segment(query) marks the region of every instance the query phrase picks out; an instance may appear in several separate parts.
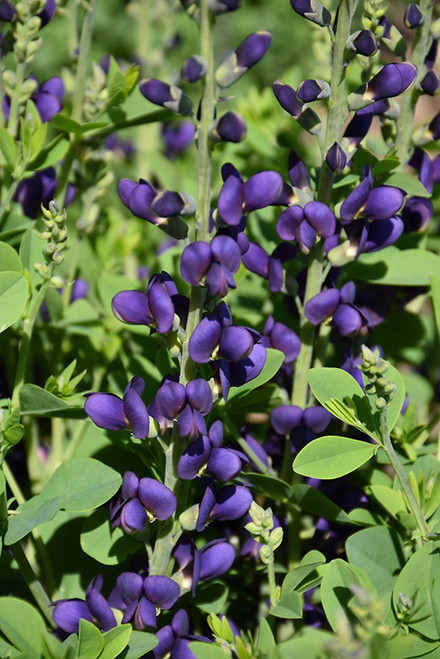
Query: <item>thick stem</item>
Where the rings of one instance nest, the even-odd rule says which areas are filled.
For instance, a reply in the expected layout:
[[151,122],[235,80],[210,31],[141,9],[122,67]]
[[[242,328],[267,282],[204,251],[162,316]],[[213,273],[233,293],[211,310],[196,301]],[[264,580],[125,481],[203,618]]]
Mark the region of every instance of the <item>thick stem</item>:
[[86,8],[82,26],[79,48],[79,56],[76,73],[72,112],[71,116],[73,120],[80,122],[82,117],[82,109],[88,69],[90,49],[93,32],[95,14],[98,0],[93,0],[87,8]]
[[397,133],[395,145],[400,162],[400,166],[403,170],[408,162],[415,106],[419,94],[417,87],[424,74],[424,62],[427,52],[428,42],[430,34],[431,20],[434,3],[432,0],[420,0],[419,7],[425,17],[425,21],[422,27],[415,31],[414,42],[411,55],[411,61],[417,68],[418,72],[415,83],[411,89],[403,95],[400,110],[400,114],[397,126]]
[[[332,65],[331,92],[325,135],[323,142],[323,160],[321,168],[317,196],[318,200],[326,204],[330,204],[332,196],[333,174],[326,164],[324,159],[326,151],[334,142],[339,140],[343,116],[346,63],[345,52],[345,44],[350,34],[351,23],[353,10],[353,0],[340,0],[337,27],[333,46]],[[295,363],[295,372],[291,400],[292,404],[305,408],[307,401],[307,374],[312,363],[315,328],[306,318],[303,311],[301,315],[300,328],[301,351]],[[304,304],[310,299],[320,292],[323,279],[324,257],[323,247],[322,243],[313,248],[310,253]],[[284,456],[283,475],[290,475],[290,464],[291,460],[289,442],[287,438]]]
[[430,533],[430,529],[402,466],[392,444],[388,428],[387,411],[386,405],[384,399],[377,399],[383,401],[383,408],[379,409],[380,431],[383,447],[394,470],[397,478],[401,486],[411,511],[417,524],[423,540]]
[[[197,211],[196,240],[208,240],[211,196],[211,149],[209,141],[209,130],[214,118],[214,92],[213,35],[213,20],[209,10],[209,0],[200,0],[200,53],[208,64],[208,72],[204,81],[201,105],[201,117],[198,136],[199,161]],[[188,341],[201,318],[205,296],[205,289],[193,286],[191,290],[190,305],[186,329],[186,335],[182,350],[179,382],[185,386],[195,376],[197,367],[191,359],[188,352]],[[176,541],[177,521],[177,511],[174,516],[165,522],[160,529],[156,540],[150,574],[166,574],[172,550]],[[177,475],[177,462],[183,450],[185,442],[179,435],[175,424],[170,444],[165,452],[166,464],[165,483],[178,498],[180,480]]]

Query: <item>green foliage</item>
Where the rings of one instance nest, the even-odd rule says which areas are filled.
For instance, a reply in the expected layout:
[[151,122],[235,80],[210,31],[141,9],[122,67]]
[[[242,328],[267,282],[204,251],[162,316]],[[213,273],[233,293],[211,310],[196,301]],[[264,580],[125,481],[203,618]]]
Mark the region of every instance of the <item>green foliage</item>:
[[366,442],[345,437],[333,436],[326,436],[314,440],[300,451],[293,463],[293,468],[296,473],[313,478],[326,479],[338,478],[352,472],[369,460],[377,452],[377,447]]

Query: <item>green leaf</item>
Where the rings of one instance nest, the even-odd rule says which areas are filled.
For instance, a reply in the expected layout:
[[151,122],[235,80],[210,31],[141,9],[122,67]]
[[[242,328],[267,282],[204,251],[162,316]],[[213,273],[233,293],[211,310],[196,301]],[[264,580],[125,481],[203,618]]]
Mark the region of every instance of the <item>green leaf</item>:
[[140,546],[138,542],[123,532],[120,526],[112,529],[110,523],[108,510],[104,508],[100,508],[92,513],[84,522],[80,539],[80,543],[84,552],[99,562],[105,565],[116,565],[122,563],[129,555],[138,551]]
[[58,496],[51,498],[47,498],[37,495],[20,505],[9,519],[7,532],[4,540],[6,545],[11,545],[25,537],[33,528],[43,523],[53,519],[63,503],[63,496]]
[[289,500],[291,496],[291,486],[283,480],[262,474],[249,472],[251,473],[246,473],[246,478],[258,491],[263,493],[273,499],[280,502]]
[[229,595],[229,589],[222,581],[211,581],[208,583],[200,583],[197,589],[197,595],[196,604],[198,608],[207,613],[217,614],[224,611]]
[[325,518],[330,521],[342,524],[351,524],[352,522],[346,513],[338,506],[319,490],[311,486],[304,484],[295,485],[291,488],[290,501],[297,505],[305,511]]
[[132,631],[132,626],[128,623],[119,626],[103,633],[104,647],[98,659],[116,659],[125,648],[129,642]]
[[23,269],[26,269],[32,286],[32,292],[36,286],[42,282],[41,278],[35,269],[34,264],[43,260],[43,251],[45,244],[42,239],[35,235],[33,228],[29,228],[24,233],[21,241],[19,253]]
[[438,337],[440,337],[440,276],[431,275],[430,279],[431,299],[434,312],[434,316],[436,324],[437,329]]
[[373,585],[363,570],[356,566],[350,565],[341,559],[335,559],[329,563],[323,577],[321,587],[321,601],[330,626],[335,632],[341,626],[342,622],[349,624],[353,623],[355,619],[348,606],[354,595],[351,589],[352,586],[357,586],[371,594],[377,600],[377,593]]
[[282,659],[291,659],[295,658],[306,659],[327,659],[329,655],[325,649],[324,644],[313,638],[294,638],[277,645],[278,656]]
[[21,263],[20,258],[14,248],[6,243],[0,243],[0,271],[3,272],[7,270],[10,272],[21,272]]
[[325,563],[325,556],[320,552],[316,550],[310,550],[303,558],[297,566],[290,570],[284,579],[281,589],[282,595],[298,588],[303,581],[313,572],[319,567]]
[[[58,135],[45,146],[37,151],[30,161],[26,164],[26,169],[32,171],[36,171],[47,168],[54,165],[64,157],[69,147],[70,142],[61,135]],[[48,124],[44,124],[45,127]]]
[[3,156],[9,170],[11,171],[14,169],[16,161],[16,147],[15,142],[11,134],[2,126],[0,126],[0,151]]
[[367,399],[364,392],[356,380],[344,370],[336,368],[313,368],[308,371],[307,379],[314,395],[317,399],[326,409],[346,423],[361,430],[374,439],[376,435],[374,421],[370,411]]
[[159,639],[154,635],[150,633],[133,630],[131,634],[129,642],[126,648],[118,659],[138,659],[158,645]]
[[8,271],[4,272],[0,272],[0,333],[6,329],[20,318],[22,314],[28,298],[28,283],[25,277],[19,272]]
[[98,659],[104,646],[104,642],[103,637],[99,629],[91,622],[80,618],[79,625],[78,659]]
[[391,515],[397,519],[399,514],[406,511],[405,499],[401,490],[395,490],[390,487],[382,485],[372,485],[368,487],[367,493],[372,495],[381,506]]
[[119,473],[94,458],[72,458],[58,467],[40,494],[46,498],[52,498],[58,496],[64,496],[63,508],[67,511],[78,512],[90,510],[104,504],[117,492],[121,485],[122,479]]
[[414,175],[402,172],[396,172],[385,177],[381,180],[381,184],[402,188],[408,195],[427,198],[431,197],[431,193],[429,193],[419,179]]
[[42,641],[43,637],[46,633],[46,626],[42,617],[34,607],[26,601],[12,597],[0,597],[0,629],[4,636],[17,648],[23,652],[40,655],[42,650]]
[[269,654],[276,646],[275,639],[269,624],[267,620],[263,616],[260,619],[258,634],[257,645],[257,651],[262,654]]
[[363,441],[337,436],[327,436],[313,440],[300,451],[294,460],[293,469],[296,473],[309,477],[323,479],[331,479],[338,478],[352,472],[369,460],[376,452],[378,447]]
[[392,591],[396,580],[396,576],[402,568],[405,562],[403,545],[398,535],[394,530],[384,526],[362,529],[349,537],[346,543],[346,551],[349,562],[361,568],[370,579],[380,596]]
[[68,405],[65,400],[54,395],[34,384],[24,384],[21,388],[19,393],[20,401],[20,410],[22,415],[41,416],[43,417],[48,416],[84,417],[83,405],[79,406]]
[[373,283],[400,286],[430,286],[430,276],[440,277],[440,256],[432,252],[420,249],[412,249],[400,250],[393,245],[377,252],[369,253],[360,255],[358,262],[354,262],[344,266],[344,280],[366,281]]
[[267,356],[264,366],[260,374],[254,379],[240,387],[231,387],[228,400],[231,400],[236,397],[242,397],[254,389],[264,384],[274,377],[278,372],[285,358],[284,353],[275,349],[270,348],[266,350]]
[[68,133],[73,133],[77,135],[81,135],[83,131],[81,125],[66,115],[61,113],[58,113],[53,116],[51,120],[51,124],[58,129]]
[[399,603],[400,594],[404,595],[412,601],[414,612],[405,619],[405,623],[413,630],[430,639],[438,641],[440,636],[440,543],[429,542],[413,554],[398,576],[393,593],[394,610],[398,613],[400,608]]
[[284,619],[298,619],[303,617],[302,597],[298,592],[291,590],[281,594],[281,597],[277,605],[273,607],[269,610],[269,614]]
[[188,647],[193,653],[197,659],[221,659],[230,658],[230,655],[225,653],[221,648],[214,644],[204,642],[196,641],[190,643]]

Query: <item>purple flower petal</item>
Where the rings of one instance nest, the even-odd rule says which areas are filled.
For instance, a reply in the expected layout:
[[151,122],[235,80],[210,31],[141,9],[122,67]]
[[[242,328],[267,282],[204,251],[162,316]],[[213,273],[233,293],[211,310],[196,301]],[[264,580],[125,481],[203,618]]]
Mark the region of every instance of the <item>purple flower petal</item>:
[[255,344],[252,351],[248,357],[237,362],[230,362],[229,375],[230,386],[240,386],[256,378],[261,372],[265,363],[267,355],[265,348],[259,344]]
[[155,628],[157,623],[156,618],[156,606],[145,597],[142,597],[139,602],[136,608],[135,613],[135,625],[136,629],[140,631],[144,631],[147,627],[151,627]]
[[348,221],[353,219],[366,202],[371,188],[371,182],[369,178],[365,178],[349,195],[341,205],[340,214],[341,220]]
[[277,222],[276,229],[278,234],[282,239],[287,241],[295,239],[297,230],[304,218],[304,212],[302,207],[298,205],[292,205],[283,211],[279,217]]
[[145,405],[137,392],[134,388],[127,388],[125,393],[123,402],[125,414],[130,424],[134,438],[141,439],[148,437],[149,431],[150,421],[146,406]]
[[227,177],[221,189],[218,200],[218,210],[222,219],[229,225],[235,226],[239,224],[243,215],[244,195],[243,182],[233,174]]
[[222,331],[220,322],[217,316],[209,315],[202,319],[196,327],[189,340],[188,348],[191,359],[197,363],[208,363],[212,358],[212,354],[219,343]]
[[206,423],[202,415],[198,411],[193,409],[188,403],[179,415],[177,422],[179,431],[179,436],[184,437],[188,436],[191,440],[195,440],[200,434],[207,434]]
[[79,622],[81,618],[93,623],[93,618],[85,601],[77,599],[72,599],[56,603],[53,610],[53,617],[55,624],[67,633],[79,633]]
[[303,254],[308,254],[314,245],[316,241],[316,232],[307,221],[303,221],[300,225],[297,232],[296,239],[297,237],[298,246]]
[[240,471],[242,467],[241,459],[232,451],[224,447],[220,447],[218,448],[213,448],[210,456],[207,462],[207,472],[214,478],[220,482],[225,482],[236,476]]
[[252,495],[248,489],[243,486],[230,485],[223,488],[216,497],[216,503],[212,511],[211,516],[212,520],[225,521],[241,518],[248,510],[252,502]]
[[340,302],[346,304],[353,303],[355,299],[356,291],[356,287],[354,282],[348,282],[342,286],[340,290]]
[[179,609],[173,617],[171,624],[173,631],[176,636],[181,636],[185,635],[189,633],[189,618],[187,612],[183,609]]
[[281,175],[273,171],[262,171],[252,176],[245,182],[243,187],[245,203],[245,208],[248,212],[266,207],[274,202],[282,190],[283,182]]
[[[135,216],[149,221],[154,224],[158,222],[157,217],[151,212],[151,204],[157,193],[156,191],[147,181],[140,179],[138,184],[135,185],[130,194],[128,200],[128,207]],[[118,191],[120,195],[119,189],[118,185]]]
[[142,532],[144,529],[148,521],[148,517],[144,507],[142,505],[137,498],[133,498],[123,506],[121,513],[121,526],[124,531],[129,534],[137,531]]
[[123,476],[122,480],[122,484],[121,491],[123,500],[126,500],[130,498],[136,497],[138,492],[139,479],[134,472],[130,471],[126,471]]
[[160,334],[165,334],[170,331],[173,325],[174,317],[174,305],[165,284],[160,283],[156,283],[148,290],[148,301],[151,313],[157,326],[157,329]]
[[316,295],[307,302],[305,306],[305,314],[307,318],[312,324],[317,325],[319,324],[334,314],[339,304],[340,298],[340,292],[336,289],[332,288],[321,292]]
[[116,608],[123,610],[134,601],[138,600],[142,593],[143,583],[142,577],[136,573],[130,572],[124,572],[119,575],[116,581],[116,585],[109,598],[110,604]]
[[299,338],[295,332],[283,324],[278,322],[275,322],[269,336],[272,347],[279,350],[285,354],[285,362],[289,362],[293,361],[298,357],[301,347],[301,343]]
[[187,245],[183,251],[180,264],[180,271],[183,279],[192,285],[199,286],[210,267],[212,262],[212,257],[210,245],[203,241],[198,241]]
[[[405,227],[404,221],[398,217],[392,217],[385,220],[372,223],[368,228],[368,235],[363,247],[363,251],[368,252],[377,251],[395,243],[402,234]],[[426,214],[418,217],[428,224],[432,217],[424,204],[421,205]],[[413,228],[409,230],[417,230],[421,227],[417,227],[417,229]],[[423,199],[423,202],[429,202],[429,200]],[[423,228],[427,224],[422,224]]]
[[273,84],[273,91],[280,105],[284,109],[295,118],[299,117],[303,109],[304,105],[298,98],[295,89],[277,79]]
[[179,477],[184,480],[190,480],[195,478],[200,469],[205,465],[211,452],[211,446],[208,438],[206,435],[200,437],[189,444],[189,445],[182,454],[177,465],[177,473]]
[[151,651],[154,659],[163,659],[168,656],[174,645],[175,636],[171,625],[166,625],[154,633],[159,640],[158,645]]
[[235,240],[229,236],[225,235],[221,235],[213,238],[211,245],[211,251],[213,259],[218,262],[227,267],[232,273],[236,273],[240,265],[240,250]]
[[172,420],[182,411],[186,403],[186,394],[184,386],[182,384],[172,381],[165,381],[160,387],[156,395],[155,400],[156,407],[161,414],[167,419]]
[[413,64],[407,62],[397,63],[386,64],[372,79],[367,86],[367,95],[374,100],[378,100],[386,98],[390,98],[402,94],[412,84],[416,77],[417,73],[417,67]]
[[223,443],[223,423],[219,420],[213,422],[208,434],[211,447],[220,447]]
[[200,551],[201,566],[200,575],[200,580],[208,580],[221,575],[228,571],[232,565],[235,559],[235,550],[229,542],[216,540],[202,548]]
[[62,107],[62,103],[60,98],[55,95],[51,93],[46,93],[39,91],[34,97],[34,101],[42,122],[47,122],[51,120],[54,115],[60,111]]
[[197,532],[202,532],[205,528],[206,524],[215,505],[216,501],[216,491],[213,483],[210,479],[204,492],[202,499],[199,506],[199,512],[196,524],[196,528]]
[[282,435],[289,433],[300,425],[303,415],[303,411],[299,406],[293,405],[284,405],[276,408],[271,412],[271,424],[278,433]]
[[225,267],[218,263],[214,262],[209,269],[205,277],[205,283],[208,289],[209,293],[212,297],[224,297],[227,295],[229,288],[235,288],[235,283],[231,272]]
[[320,434],[326,429],[332,418],[332,415],[325,408],[316,406],[312,406],[304,410],[303,417],[303,421],[306,426],[316,434]]
[[117,626],[116,620],[112,610],[104,596],[97,590],[93,588],[87,597],[87,604],[92,615],[98,622],[102,630],[105,632]]
[[402,206],[404,199],[404,195],[400,189],[390,186],[383,185],[372,189],[369,193],[365,204],[362,210],[362,216],[374,220],[383,220],[393,216]]
[[265,54],[270,45],[272,37],[270,33],[266,31],[259,31],[249,35],[238,47],[235,51],[237,58],[237,66],[248,69],[255,65]]
[[341,304],[336,311],[333,317],[332,323],[333,325],[341,336],[352,336],[357,334],[363,325],[361,313],[356,308],[351,305]]
[[250,242],[248,250],[241,257],[243,263],[247,269],[267,279],[268,278],[269,256],[257,243]]
[[326,238],[331,236],[335,232],[336,224],[335,218],[333,213],[327,205],[318,201],[311,201],[306,204],[304,208],[304,213],[305,217],[308,222],[318,234]]
[[86,413],[98,427],[109,430],[119,430],[128,428],[128,422],[125,416],[123,401],[116,395],[109,393],[94,393],[87,396],[84,407]]
[[142,478],[139,482],[139,492],[138,497],[145,509],[155,517],[161,521],[169,518],[175,512],[177,504],[175,496],[169,488],[160,482],[150,478]]
[[170,609],[176,602],[180,594],[180,587],[175,581],[168,577],[157,575],[153,575],[145,578],[143,587],[145,595],[155,606],[161,609]]
[[203,414],[207,414],[211,409],[213,400],[211,389],[207,381],[199,378],[189,382],[186,386],[186,392],[187,400],[191,406]]
[[221,334],[219,345],[219,353],[221,357],[230,361],[235,362],[244,359],[250,355],[254,345],[253,339],[250,333],[246,328],[231,325],[224,328]]

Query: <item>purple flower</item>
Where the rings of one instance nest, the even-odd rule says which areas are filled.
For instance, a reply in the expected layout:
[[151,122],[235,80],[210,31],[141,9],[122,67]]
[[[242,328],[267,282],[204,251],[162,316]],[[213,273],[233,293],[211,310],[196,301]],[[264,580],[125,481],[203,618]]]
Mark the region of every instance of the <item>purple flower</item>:
[[199,378],[188,383],[185,388],[183,384],[168,380],[163,382],[149,408],[150,413],[159,423],[162,430],[172,426],[176,418],[181,437],[188,436],[192,439],[196,439],[199,435],[207,432],[204,416],[212,409],[212,394],[209,384],[204,380]]
[[425,17],[423,13],[417,5],[413,3],[410,3],[407,8],[404,15],[404,22],[405,26],[409,29],[415,29],[421,27],[425,21]]
[[225,175],[224,183],[219,195],[218,204],[218,210],[221,217],[228,225],[237,226],[240,222],[243,215],[249,212],[263,208],[275,203],[283,188],[283,181],[281,176],[277,172],[271,171],[262,171],[252,176],[244,183],[240,175],[235,168],[231,168],[231,173]]
[[101,593],[103,582],[102,576],[98,574],[89,585],[86,592],[85,601],[80,599],[70,599],[60,600],[52,604],[53,608],[53,618],[56,625],[68,634],[73,633],[78,633],[80,620],[84,619],[95,624],[105,632],[117,626],[116,620],[110,605]]
[[317,0],[290,0],[290,4],[295,12],[320,26],[328,26],[331,22],[331,13]]
[[220,87],[225,88],[231,85],[237,80],[250,68],[260,61],[268,49],[271,42],[271,34],[266,31],[260,31],[251,34],[240,44],[236,50],[223,61],[217,70],[215,76],[216,82]]
[[245,139],[247,130],[245,121],[239,113],[232,111],[230,111],[218,118],[211,129],[210,136],[212,140],[225,142],[238,143]]
[[378,46],[376,38],[370,30],[362,30],[354,33],[349,39],[346,45],[346,49],[354,50],[357,54],[369,57],[376,53],[378,49]]
[[365,168],[363,179],[361,182],[348,196],[341,205],[340,212],[341,219],[345,221],[349,221],[356,217],[366,218],[373,221],[378,220],[384,220],[394,216],[397,211],[401,208],[404,200],[404,193],[398,188],[385,185],[380,185],[374,188],[372,187],[373,181],[370,168]]
[[281,238],[285,240],[296,240],[301,251],[306,254],[308,253],[315,243],[318,235],[327,238],[334,234],[336,227],[336,221],[333,213],[327,205],[318,201],[311,201],[305,204],[304,208],[298,205],[290,206],[280,214],[277,224],[277,231]]
[[359,309],[354,305],[354,301],[356,290],[353,282],[348,282],[339,290],[333,288],[320,292],[308,301],[305,306],[305,314],[310,323],[316,325],[332,317],[332,324],[341,336],[352,336],[357,334],[363,326],[367,324],[367,320]]
[[192,55],[185,61],[182,67],[182,75],[187,82],[193,83],[199,80],[205,76],[208,70],[207,62],[199,55]]
[[276,432],[282,435],[290,435],[290,439],[292,446],[297,451],[301,449],[305,444],[314,439],[317,434],[321,434],[327,427],[332,417],[330,413],[321,406],[315,406],[309,407],[303,410],[298,406],[292,405],[285,405],[275,408],[271,413],[271,423]]
[[296,90],[279,80],[275,80],[273,84],[273,91],[281,107],[294,117],[298,118],[301,114],[304,108],[304,104],[297,96]]
[[307,79],[301,83],[297,90],[297,97],[304,103],[328,98],[330,95],[330,88],[329,84],[322,80],[318,79]]
[[[262,342],[264,346],[274,348],[284,353],[285,357],[284,363],[293,362],[298,356],[300,351],[301,345],[300,339],[294,331],[283,324],[275,321],[271,315],[267,319],[263,332]],[[267,337],[267,344],[265,343],[264,338]]]
[[156,615],[158,609],[169,609],[173,607],[180,594],[180,588],[177,583],[167,576],[154,575],[148,576],[144,579],[138,574],[131,572],[124,572],[118,578],[115,587],[110,595],[109,600],[112,607],[117,608],[123,611],[122,624],[133,621],[136,629],[142,631],[149,627],[156,628]]
[[240,250],[238,245],[231,236],[221,235],[214,237],[210,244],[203,241],[194,242],[187,245],[182,253],[180,267],[182,277],[191,285],[199,286],[203,283],[206,285],[211,296],[225,297],[229,288],[236,288],[233,276],[238,270],[240,263]]
[[249,270],[269,281],[269,288],[271,292],[278,292],[282,289],[284,282],[284,276],[283,263],[294,258],[296,252],[293,246],[284,243],[277,246],[271,255],[267,254],[264,249],[255,243],[250,242],[248,250],[242,255],[242,261],[244,266]]
[[[62,106],[62,101],[64,90],[64,84],[61,78],[56,76],[48,79],[39,86],[35,76],[31,75],[29,79],[34,80],[36,84],[36,88],[30,99],[34,102],[42,122],[49,122],[53,116],[61,110]],[[9,119],[10,101],[9,96],[5,96],[2,105],[3,112],[6,118]]]
[[252,502],[252,495],[246,487],[235,485],[228,485],[217,491],[211,481],[209,480],[199,507],[199,513],[196,525],[196,529],[199,533],[205,529],[206,524],[215,520],[222,521],[234,520],[243,516],[249,509]]
[[192,102],[190,98],[183,93],[181,89],[174,85],[170,85],[155,78],[151,78],[142,81],[139,85],[140,91],[145,98],[154,104],[159,105],[177,113],[183,115],[190,115],[192,112]]
[[174,160],[181,153],[193,142],[195,131],[194,123],[190,120],[184,120],[176,122],[164,122],[161,127],[161,134],[164,144],[164,148],[165,154],[170,160]]
[[374,101],[390,98],[400,95],[409,88],[416,78],[417,72],[415,65],[408,62],[386,64],[370,81],[361,87],[348,97],[348,104],[350,109],[358,109]]
[[[47,206],[54,197],[57,185],[56,173],[54,167],[50,167],[37,172],[32,176],[23,180],[19,185],[15,198],[20,203],[24,215],[32,219],[37,218],[41,213],[41,205]],[[73,185],[69,185],[65,205],[67,206],[73,199],[75,195],[75,190]]]
[[120,321],[131,324],[146,325],[157,330],[161,334],[167,334],[173,327],[175,309],[173,301],[174,295],[170,291],[174,291],[175,285],[168,273],[162,272],[151,277],[145,294],[139,291],[121,291],[112,298],[112,309],[114,314]]
[[189,536],[183,535],[179,540],[173,552],[174,557],[179,565],[179,571],[183,576],[185,587],[191,588],[193,598],[197,587],[200,580],[205,581],[218,577],[228,571],[232,565],[235,559],[235,550],[231,544],[223,539],[214,540],[208,543],[198,550],[193,541]]
[[98,427],[110,430],[118,430],[125,429],[130,430],[135,438],[142,439],[148,436],[150,421],[146,407],[141,398],[145,385],[143,378],[136,376],[130,380],[126,388],[122,399],[114,394],[108,393],[88,393],[84,407],[85,411],[92,420]]
[[347,158],[346,154],[340,145],[335,141],[328,151],[325,158],[327,164],[330,170],[335,173],[338,174],[342,173],[347,163]]

